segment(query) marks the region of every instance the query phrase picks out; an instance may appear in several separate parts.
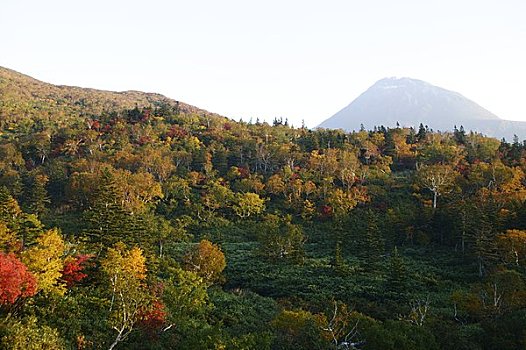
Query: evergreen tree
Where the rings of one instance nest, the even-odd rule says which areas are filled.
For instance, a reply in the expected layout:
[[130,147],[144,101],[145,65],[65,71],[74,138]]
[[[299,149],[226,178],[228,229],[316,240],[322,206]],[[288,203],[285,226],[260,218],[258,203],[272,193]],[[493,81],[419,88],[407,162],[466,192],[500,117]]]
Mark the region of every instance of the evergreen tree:
[[50,200],[47,191],[45,187],[48,181],[47,176],[39,174],[29,176],[27,179],[26,178],[24,199],[23,203],[24,211],[29,213],[34,214],[41,216],[47,211],[46,205],[50,204]]
[[374,268],[376,264],[381,260],[381,256],[384,252],[384,242],[380,230],[378,226],[378,217],[373,211],[369,209],[366,215],[367,226],[363,236],[362,251],[364,258],[366,263],[369,268]]
[[23,213],[16,199],[13,198],[5,187],[0,187],[0,221],[4,223],[7,229],[11,232],[15,233],[17,238],[20,240],[22,249],[28,244],[33,243],[35,239],[42,231],[42,224],[35,215]]
[[427,133],[427,127],[423,127],[425,126],[421,123],[420,123],[418,131],[417,136],[418,141],[420,142],[424,140],[425,140]]
[[91,242],[101,244],[104,246],[109,246],[119,241],[129,241],[129,232],[135,223],[125,210],[119,200],[119,190],[116,184],[114,176],[109,169],[105,169],[102,174],[98,188],[95,193],[92,205],[84,213],[84,217],[87,228],[84,233]]
[[406,265],[403,259],[398,252],[397,246],[395,247],[391,255],[388,267],[388,273],[387,284],[388,290],[399,296],[403,295],[406,291],[408,278],[407,277],[407,272]]
[[482,277],[487,274],[488,270],[495,265],[498,259],[496,236],[497,236],[496,225],[496,218],[489,214],[483,211],[475,214],[476,216],[475,221],[469,228],[467,234],[467,240],[470,245],[472,255],[475,259],[477,264],[479,277]]
[[349,267],[345,261],[343,257],[341,246],[341,242],[339,239],[336,243],[335,247],[334,258],[332,264],[333,267],[335,271],[339,274],[345,275],[345,274],[349,272]]
[[2,186],[0,189],[0,221],[3,221],[11,230],[16,231],[18,228],[18,219],[22,213],[17,201],[10,195],[6,187]]

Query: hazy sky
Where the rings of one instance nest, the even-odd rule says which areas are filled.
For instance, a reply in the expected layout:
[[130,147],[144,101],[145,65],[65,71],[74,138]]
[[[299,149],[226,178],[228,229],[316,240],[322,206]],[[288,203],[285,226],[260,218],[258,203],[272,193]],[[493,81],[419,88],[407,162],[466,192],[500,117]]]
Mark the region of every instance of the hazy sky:
[[420,79],[445,88],[457,91],[503,118],[526,120],[526,0],[450,0],[434,1],[418,0],[266,1],[202,0],[185,1],[151,0],[146,1],[0,0],[0,64],[51,83],[117,90],[132,89],[159,93],[235,119],[287,117],[297,127],[303,118],[307,126],[313,127],[345,106],[377,80],[390,76],[405,76]]

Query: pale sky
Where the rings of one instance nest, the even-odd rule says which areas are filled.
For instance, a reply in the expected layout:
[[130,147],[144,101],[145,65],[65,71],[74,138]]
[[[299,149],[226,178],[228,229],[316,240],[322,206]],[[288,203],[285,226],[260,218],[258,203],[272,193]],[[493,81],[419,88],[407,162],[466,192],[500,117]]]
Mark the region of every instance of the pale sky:
[[165,0],[132,1],[108,0],[0,0],[0,65],[51,83],[121,91],[130,89],[159,93],[235,119],[265,119],[270,121],[275,117],[287,118],[297,127],[303,119],[308,127],[314,127],[345,106],[380,78],[395,76],[416,78],[460,93],[505,119],[526,120],[526,0],[520,0],[371,0],[280,1],[220,0],[169,1]]

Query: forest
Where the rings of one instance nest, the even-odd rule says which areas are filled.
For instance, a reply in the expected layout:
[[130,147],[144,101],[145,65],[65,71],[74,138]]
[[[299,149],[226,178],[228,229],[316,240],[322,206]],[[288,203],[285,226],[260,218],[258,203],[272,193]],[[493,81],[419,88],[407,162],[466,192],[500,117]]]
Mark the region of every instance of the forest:
[[421,124],[419,128],[383,127],[353,132],[290,126],[287,120],[275,119],[272,125],[257,120],[235,121],[156,95],[137,93],[120,94],[53,86],[0,69],[0,343],[1,349],[381,349],[524,349],[526,345],[526,142],[492,139],[456,126],[453,132],[434,131]]

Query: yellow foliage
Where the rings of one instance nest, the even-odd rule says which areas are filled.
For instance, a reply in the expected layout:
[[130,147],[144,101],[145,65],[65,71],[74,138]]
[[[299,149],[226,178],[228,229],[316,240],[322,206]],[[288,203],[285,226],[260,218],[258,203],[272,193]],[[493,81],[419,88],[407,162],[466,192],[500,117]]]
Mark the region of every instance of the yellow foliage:
[[0,251],[9,252],[13,250],[17,243],[17,241],[15,233],[10,230],[9,229],[4,223],[0,221]]
[[505,261],[509,262],[518,266],[523,265],[526,260],[526,231],[513,229],[514,230],[507,230],[506,233],[497,236],[497,241],[499,249]]
[[248,192],[250,193],[240,193],[236,195],[237,204],[233,206],[234,212],[241,218],[245,218],[250,216],[259,214],[265,210],[264,199],[260,198],[258,194]]
[[22,260],[34,275],[37,282],[37,290],[49,293],[55,293],[61,295],[65,294],[66,288],[64,283],[59,281],[62,273],[64,263],[62,259],[64,251],[64,243],[58,229],[52,229],[45,232],[36,239],[37,244],[22,253]]
[[220,279],[222,272],[226,266],[226,260],[224,255],[219,246],[218,246],[207,240],[202,240],[196,247],[186,254],[185,258],[186,269],[194,272],[201,277],[207,282],[214,282]]
[[143,281],[146,277],[146,258],[144,257],[140,248],[136,247],[126,251],[126,246],[122,243],[117,243],[113,248],[109,248],[106,257],[102,260],[101,265],[104,272],[110,276],[110,278],[115,278],[116,282],[119,286],[125,287],[127,283],[133,280]]
[[274,195],[281,194],[285,192],[285,184],[281,177],[277,174],[273,174],[275,175],[270,176],[268,180],[267,181],[266,187],[269,193],[274,194]]

